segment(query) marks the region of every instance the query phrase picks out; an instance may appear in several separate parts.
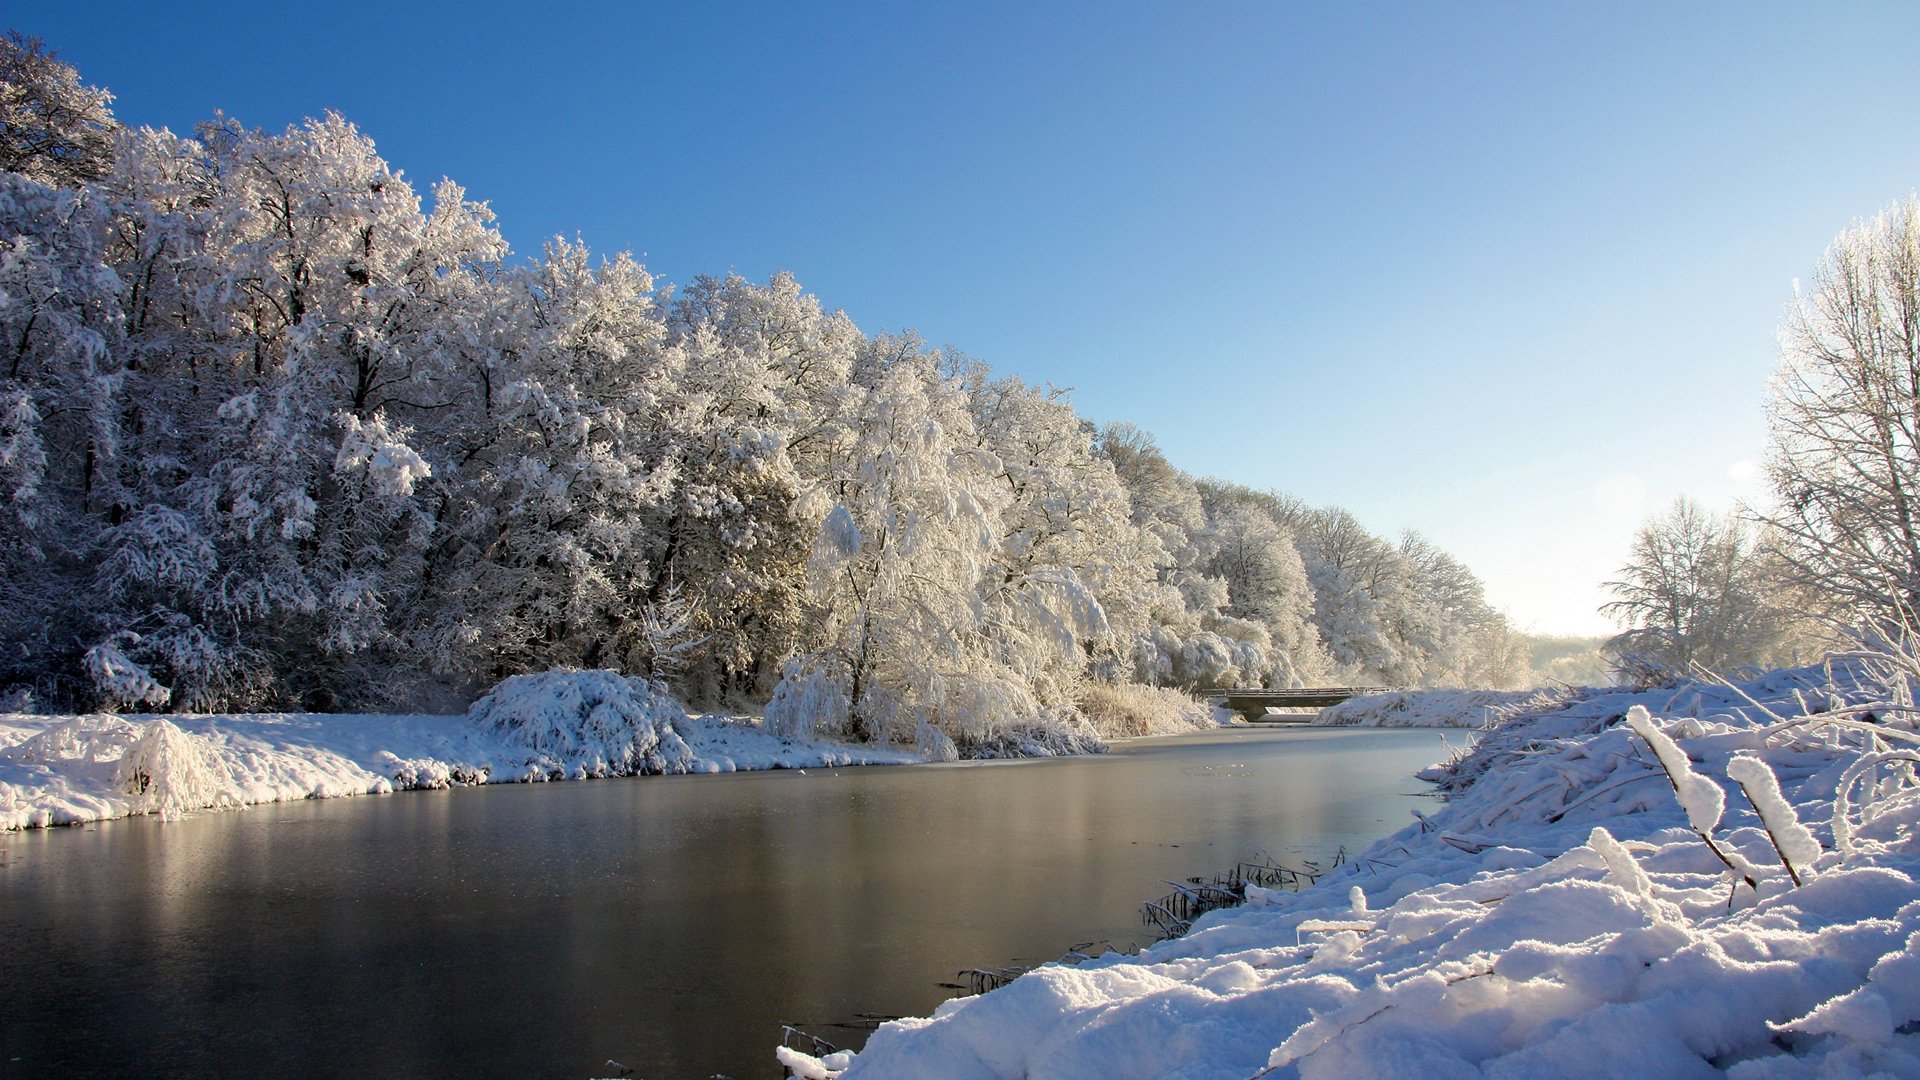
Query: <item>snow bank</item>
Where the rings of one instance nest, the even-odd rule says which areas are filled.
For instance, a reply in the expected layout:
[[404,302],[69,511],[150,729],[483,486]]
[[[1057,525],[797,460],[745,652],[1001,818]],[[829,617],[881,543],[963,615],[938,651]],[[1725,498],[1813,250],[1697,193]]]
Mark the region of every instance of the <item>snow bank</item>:
[[461,716],[309,714],[123,716],[50,716],[0,714],[0,829],[43,827],[143,814],[171,817],[205,808],[474,784],[642,774],[909,763],[922,759],[913,752],[858,746],[825,739],[782,739],[754,719],[691,715],[646,682],[609,672],[552,672],[507,679]]
[[823,1078],[1132,1077],[1519,1077],[1561,1075],[1792,1077],[1920,1074],[1920,747],[1911,703],[1917,665],[1852,657],[1821,667],[1773,673],[1737,687],[1702,685],[1648,693],[1605,692],[1513,716],[1438,776],[1453,795],[1447,804],[1297,895],[1261,890],[1249,906],[1204,917],[1189,935],[1128,956],[1044,967],[995,992],[945,1003],[932,1017],[883,1025],[852,1061],[797,1062]]
[[1494,726],[1507,716],[1522,712],[1537,712],[1585,693],[1579,690],[1533,690],[1511,691],[1477,690],[1418,690],[1365,694],[1324,709],[1312,723],[1329,726],[1396,727],[1448,727],[1481,728]]

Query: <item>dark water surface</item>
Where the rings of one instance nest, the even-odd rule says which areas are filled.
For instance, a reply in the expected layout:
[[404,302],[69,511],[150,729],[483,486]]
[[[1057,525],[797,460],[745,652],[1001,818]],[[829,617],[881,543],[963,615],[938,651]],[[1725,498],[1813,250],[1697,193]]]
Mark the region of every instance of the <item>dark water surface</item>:
[[1122,744],[1112,755],[1062,760],[606,780],[268,805],[167,823],[145,820],[0,835],[0,1076],[490,1076],[580,1078],[613,1075],[612,1058],[648,1080],[779,1075],[770,1053],[784,1021],[846,1046],[866,1035],[834,1025],[862,1014],[923,1014],[949,994],[936,984],[959,970],[1054,958],[1077,941],[1148,942],[1137,905],[1166,891],[1164,881],[1209,874],[1264,851],[1285,864],[1356,850],[1407,822],[1425,787],[1410,774],[1445,754],[1433,732],[1240,729]]

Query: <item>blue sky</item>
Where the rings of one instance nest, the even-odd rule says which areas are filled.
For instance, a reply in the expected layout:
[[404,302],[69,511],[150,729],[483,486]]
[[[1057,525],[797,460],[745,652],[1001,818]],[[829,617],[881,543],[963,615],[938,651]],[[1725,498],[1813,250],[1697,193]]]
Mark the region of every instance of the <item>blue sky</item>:
[[1517,622],[1542,631],[1605,632],[1594,609],[1638,522],[1684,491],[1715,505],[1761,494],[1751,467],[1764,453],[1764,397],[1781,309],[1836,232],[1920,186],[1920,5],[1608,4],[680,5],[74,3],[12,0],[6,16],[114,92],[122,120],[184,130],[220,109],[249,125],[277,128],[334,107],[360,126],[417,183],[449,175],[492,204],[517,251],[560,233],[607,252],[630,250],[669,281],[734,270],[760,280],[782,268],[868,330],[912,328],[1024,378],[1069,386],[1083,415],[1140,423],[1184,469],[1348,507],[1378,533],[1417,528],[1467,561]]

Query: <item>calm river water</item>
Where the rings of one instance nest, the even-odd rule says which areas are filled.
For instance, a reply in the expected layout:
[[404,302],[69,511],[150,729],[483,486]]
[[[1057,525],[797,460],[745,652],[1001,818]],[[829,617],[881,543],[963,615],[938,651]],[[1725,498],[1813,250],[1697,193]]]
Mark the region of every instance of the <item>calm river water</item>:
[[778,1076],[770,1051],[786,1021],[845,1046],[862,1043],[866,1033],[836,1025],[864,1014],[924,1014],[950,993],[936,985],[961,969],[1051,959],[1079,941],[1148,942],[1137,907],[1176,881],[1265,853],[1286,864],[1357,850],[1407,822],[1425,787],[1410,775],[1445,753],[1434,732],[1240,729],[1120,744],[1111,755],[1078,759],[655,778],[490,788],[262,806],[168,823],[138,820],[0,836],[0,1076],[614,1076],[613,1060],[647,1079]]

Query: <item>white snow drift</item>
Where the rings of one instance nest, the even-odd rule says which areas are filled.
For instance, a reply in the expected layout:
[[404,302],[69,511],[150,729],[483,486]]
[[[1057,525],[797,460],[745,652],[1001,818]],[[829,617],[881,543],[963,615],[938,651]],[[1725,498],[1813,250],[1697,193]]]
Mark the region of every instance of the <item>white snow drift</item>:
[[1524,711],[1538,711],[1568,699],[1578,691],[1547,689],[1515,690],[1450,690],[1396,691],[1361,695],[1322,710],[1313,722],[1323,726],[1484,728],[1494,726],[1507,716]]
[[826,740],[779,738],[754,719],[691,715],[644,680],[604,670],[526,675],[506,679],[462,716],[273,714],[137,717],[0,715],[0,828],[41,827],[149,813],[170,817],[205,808],[493,782],[554,780],[627,775],[899,763],[922,760],[914,753]]

